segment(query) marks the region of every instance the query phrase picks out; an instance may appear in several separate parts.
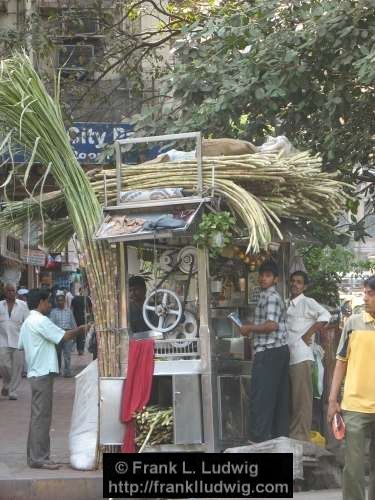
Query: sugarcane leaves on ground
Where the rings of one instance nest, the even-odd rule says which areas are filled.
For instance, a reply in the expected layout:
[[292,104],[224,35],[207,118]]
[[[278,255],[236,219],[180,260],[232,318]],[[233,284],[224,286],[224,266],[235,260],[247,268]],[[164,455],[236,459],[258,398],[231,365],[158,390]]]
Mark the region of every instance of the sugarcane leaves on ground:
[[136,442],[140,452],[148,445],[151,446],[166,444],[173,444],[173,407],[163,408],[157,405],[153,405],[144,408],[142,411],[135,414],[136,428]]

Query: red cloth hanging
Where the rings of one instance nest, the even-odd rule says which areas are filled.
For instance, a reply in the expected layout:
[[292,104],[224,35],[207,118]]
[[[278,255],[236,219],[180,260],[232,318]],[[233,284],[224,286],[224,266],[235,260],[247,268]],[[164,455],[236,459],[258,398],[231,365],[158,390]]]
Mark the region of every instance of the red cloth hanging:
[[124,437],[124,441],[121,450],[124,453],[133,453],[136,451],[135,444],[135,427],[134,416],[135,412],[140,411],[146,406],[150,398],[154,368],[154,339],[147,339],[145,340],[131,340],[129,344],[129,348],[127,378],[124,381],[122,393],[121,415],[120,416],[121,421],[126,424],[126,429]]

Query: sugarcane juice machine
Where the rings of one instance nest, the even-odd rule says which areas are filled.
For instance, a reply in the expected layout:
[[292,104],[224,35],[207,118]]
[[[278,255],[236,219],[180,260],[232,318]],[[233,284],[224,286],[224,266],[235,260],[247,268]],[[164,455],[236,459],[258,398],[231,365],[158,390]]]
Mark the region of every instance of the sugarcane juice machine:
[[[155,338],[155,365],[152,401],[157,403],[163,400],[173,406],[174,424],[173,444],[157,446],[155,451],[218,451],[230,446],[245,443],[248,439],[249,405],[249,390],[251,362],[245,352],[244,341],[227,315],[235,311],[245,318],[249,311],[247,283],[247,275],[242,276],[240,290],[224,296],[221,284],[226,280],[210,277],[210,261],[207,249],[194,246],[193,235],[202,214],[215,201],[212,195],[203,192],[201,137],[200,132],[119,140],[115,144],[117,176],[117,203],[103,208],[104,218],[116,214],[142,218],[162,215],[176,209],[191,213],[185,227],[176,229],[144,230],[129,234],[105,236],[99,230],[95,237],[105,239],[117,246],[119,277],[119,330],[121,334],[121,347],[122,377],[100,377],[100,445],[117,445],[122,443],[124,429],[119,420],[119,407],[121,399],[121,389],[127,368],[128,339]],[[193,195],[177,198],[138,202],[121,202],[122,175],[126,175],[126,167],[122,167],[122,148],[134,144],[182,140],[195,140],[197,170],[196,187]],[[134,273],[134,250],[137,246],[151,251],[160,273],[148,288],[148,294],[143,307],[143,317],[150,331],[133,335],[129,328],[127,283],[129,274]],[[228,276],[232,273],[228,267]]]

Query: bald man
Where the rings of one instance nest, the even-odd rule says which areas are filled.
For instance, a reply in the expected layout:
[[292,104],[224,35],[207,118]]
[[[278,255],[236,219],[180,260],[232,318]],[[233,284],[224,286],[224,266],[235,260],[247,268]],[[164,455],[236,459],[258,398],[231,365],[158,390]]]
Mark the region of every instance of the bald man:
[[21,325],[29,314],[29,310],[25,302],[16,298],[16,288],[14,284],[8,283],[4,287],[5,296],[5,300],[0,301],[0,373],[3,379],[3,386],[1,391],[1,395],[12,400],[18,399],[17,390],[21,381],[24,358],[22,352],[18,350],[18,344]]

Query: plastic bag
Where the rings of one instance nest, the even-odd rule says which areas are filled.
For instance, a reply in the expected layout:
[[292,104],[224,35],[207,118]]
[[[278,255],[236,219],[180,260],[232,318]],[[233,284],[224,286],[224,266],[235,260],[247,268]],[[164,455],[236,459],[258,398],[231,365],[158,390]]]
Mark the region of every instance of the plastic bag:
[[345,436],[346,430],[345,422],[344,421],[340,413],[335,413],[335,414],[332,421],[332,431],[334,435],[337,440],[343,440]]
[[96,332],[94,327],[91,327],[89,331],[86,336],[85,343],[85,350],[93,354],[96,352],[97,346]]
[[258,147],[258,153],[278,153],[282,156],[288,156],[293,154],[297,152],[297,151],[287,138],[286,136],[276,136],[278,137],[267,136],[266,142],[262,144],[262,145]]
[[310,431],[310,442],[322,448],[325,448],[326,444],[326,439],[317,431]]
[[186,152],[185,151],[181,151],[174,149],[167,151],[166,155],[168,155],[170,161],[174,162],[175,161],[179,162],[180,161],[195,161],[196,159],[196,152],[195,150]]
[[322,362],[324,355],[324,351],[320,345],[314,343],[313,347],[314,361],[312,373],[313,385],[313,395],[315,399],[320,399],[323,393],[324,383],[324,367]]
[[74,469],[83,470],[92,470],[96,468],[96,452],[98,440],[99,408],[98,369],[97,359],[91,363],[75,377],[76,386],[69,439],[70,464]]

